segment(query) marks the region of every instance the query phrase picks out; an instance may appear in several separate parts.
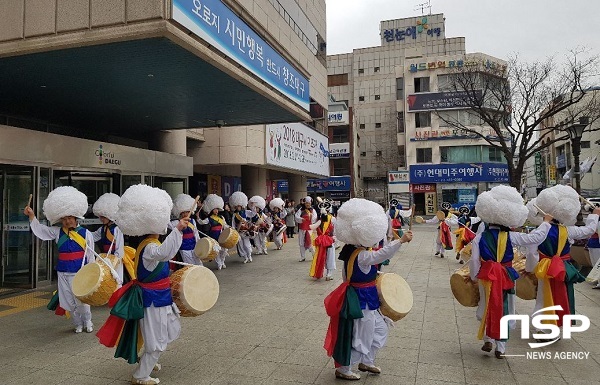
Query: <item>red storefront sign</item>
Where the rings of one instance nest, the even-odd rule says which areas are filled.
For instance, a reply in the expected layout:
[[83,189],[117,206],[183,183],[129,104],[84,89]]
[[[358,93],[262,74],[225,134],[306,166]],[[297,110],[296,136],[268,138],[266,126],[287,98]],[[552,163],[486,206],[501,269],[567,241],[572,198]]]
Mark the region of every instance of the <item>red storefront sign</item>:
[[411,193],[420,193],[435,192],[436,190],[436,185],[434,184],[410,184],[410,185],[409,189]]

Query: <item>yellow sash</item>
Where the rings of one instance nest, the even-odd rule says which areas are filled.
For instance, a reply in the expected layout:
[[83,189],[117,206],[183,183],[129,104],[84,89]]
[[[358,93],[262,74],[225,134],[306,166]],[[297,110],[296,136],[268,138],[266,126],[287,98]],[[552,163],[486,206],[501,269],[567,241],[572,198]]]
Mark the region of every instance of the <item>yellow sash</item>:
[[348,262],[347,266],[346,279],[347,282],[350,282],[350,279],[353,273],[353,271],[354,263],[357,257],[360,252],[365,250],[365,248],[360,247],[362,248],[357,248],[351,255]]
[[106,225],[106,229],[105,234],[107,239],[112,243],[114,240],[114,236],[110,230],[110,226],[108,225]]
[[[549,276],[547,272],[551,264],[552,258],[541,258],[533,271],[538,279],[542,281],[543,299],[543,304],[544,308],[554,306],[553,298],[551,290],[550,279],[555,277]],[[568,240],[568,233],[567,229],[564,225],[560,224],[557,231],[559,231],[557,253],[553,256],[560,256]],[[557,325],[556,320],[548,320],[543,323],[549,323]],[[554,312],[545,312],[545,314],[551,314]]]
[[216,215],[211,215],[211,217],[214,221],[218,222],[221,226],[223,226],[225,225],[225,221],[220,216]]
[[140,254],[148,244],[153,243],[158,244],[156,245],[161,245],[161,243],[158,239],[154,238],[147,237],[141,242],[140,243],[135,253],[134,268],[135,273],[136,271],[136,279],[137,277],[137,269],[141,258]]
[[68,235],[70,239],[74,241],[85,251],[87,251],[87,243],[84,237],[83,237],[77,232],[73,230],[69,230],[68,228],[63,227],[63,232]]

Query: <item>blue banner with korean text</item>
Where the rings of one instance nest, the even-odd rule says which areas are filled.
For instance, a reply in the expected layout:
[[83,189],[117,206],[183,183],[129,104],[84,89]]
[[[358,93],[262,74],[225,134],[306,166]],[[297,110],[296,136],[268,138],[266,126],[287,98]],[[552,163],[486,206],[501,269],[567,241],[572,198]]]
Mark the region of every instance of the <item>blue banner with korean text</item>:
[[509,182],[509,174],[507,165],[502,163],[461,163],[459,164],[437,164],[411,165],[409,169],[410,171],[410,184],[439,183],[470,182]]
[[308,79],[303,76],[240,18],[219,0],[173,0],[173,19],[246,68],[267,83],[287,96],[293,101],[308,111],[310,103]]

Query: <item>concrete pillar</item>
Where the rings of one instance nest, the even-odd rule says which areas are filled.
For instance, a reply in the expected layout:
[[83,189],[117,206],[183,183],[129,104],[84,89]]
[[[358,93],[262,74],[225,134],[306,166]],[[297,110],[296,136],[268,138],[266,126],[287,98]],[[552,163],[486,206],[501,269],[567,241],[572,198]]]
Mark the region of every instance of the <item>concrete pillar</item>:
[[187,155],[187,150],[186,131],[184,128],[179,130],[171,130],[161,131],[157,132],[154,141],[156,150],[172,154]]
[[253,196],[258,195],[265,198],[267,194],[267,188],[266,184],[267,170],[265,169],[253,166],[242,165],[241,168],[242,186],[242,190],[249,198]]
[[292,199],[299,203],[301,199],[307,196],[307,177],[303,175],[293,174],[288,174],[288,183],[289,199]]

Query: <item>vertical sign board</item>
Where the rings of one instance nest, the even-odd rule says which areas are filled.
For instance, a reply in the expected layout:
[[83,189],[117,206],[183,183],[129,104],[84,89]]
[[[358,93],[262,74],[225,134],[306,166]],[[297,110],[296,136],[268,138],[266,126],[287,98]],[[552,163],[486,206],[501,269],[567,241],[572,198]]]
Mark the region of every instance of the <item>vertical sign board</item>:
[[409,171],[388,171],[388,193],[392,194],[395,193],[409,193]]
[[208,175],[207,181],[208,193],[211,194],[216,194],[221,196],[222,195],[221,190],[221,176],[213,175]]
[[428,215],[435,215],[437,211],[436,197],[436,193],[434,192],[426,192],[425,195],[425,214]]
[[308,79],[301,74],[240,18],[235,14],[220,0],[173,0],[172,14],[173,19],[229,57],[281,92],[293,101],[308,111],[310,104]]

